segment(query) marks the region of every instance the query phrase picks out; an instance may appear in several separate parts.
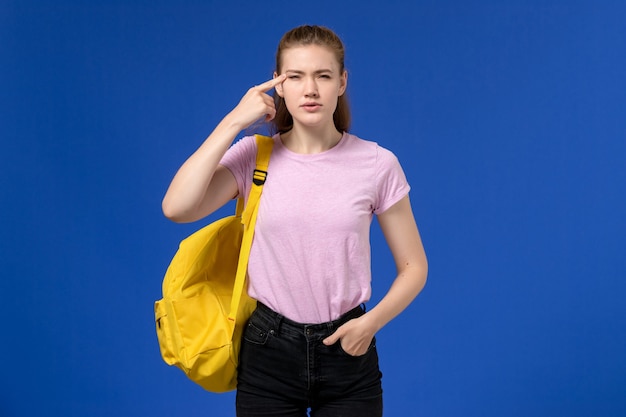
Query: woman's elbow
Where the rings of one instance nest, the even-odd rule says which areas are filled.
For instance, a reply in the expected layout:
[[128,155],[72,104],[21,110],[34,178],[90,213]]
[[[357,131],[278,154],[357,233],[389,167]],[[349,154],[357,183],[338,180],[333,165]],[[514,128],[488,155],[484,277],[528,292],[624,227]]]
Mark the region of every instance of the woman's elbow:
[[185,218],[185,213],[170,200],[166,196],[163,200],[161,205],[162,211],[165,217],[170,220],[177,223],[183,223],[188,221]]
[[412,265],[412,275],[414,278],[415,285],[419,293],[422,290],[426,284],[428,275],[428,263],[426,257],[422,256],[420,260]]

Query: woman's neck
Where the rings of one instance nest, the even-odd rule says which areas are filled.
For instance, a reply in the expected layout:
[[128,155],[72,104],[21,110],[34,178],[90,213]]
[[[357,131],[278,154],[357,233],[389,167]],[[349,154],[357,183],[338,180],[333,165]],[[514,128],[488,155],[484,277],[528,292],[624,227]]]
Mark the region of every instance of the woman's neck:
[[294,127],[289,131],[281,135],[281,139],[285,147],[294,153],[305,154],[314,154],[324,152],[336,146],[343,136],[342,132],[337,131],[334,125],[327,129],[320,129],[304,128],[294,124]]

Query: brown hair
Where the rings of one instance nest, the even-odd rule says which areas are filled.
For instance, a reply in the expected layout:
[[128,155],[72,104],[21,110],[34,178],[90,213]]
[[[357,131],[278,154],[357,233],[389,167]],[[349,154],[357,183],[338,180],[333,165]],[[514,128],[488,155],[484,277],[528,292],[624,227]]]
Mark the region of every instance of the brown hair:
[[[278,45],[276,56],[276,73],[279,75],[282,63],[282,54],[285,49],[296,46],[317,45],[329,48],[334,53],[340,68],[340,74],[344,73],[345,67],[344,63],[345,51],[344,46],[340,38],[329,28],[318,26],[303,25],[295,28],[284,34]],[[277,112],[275,117],[271,122],[272,130],[276,133],[284,133],[290,130],[293,126],[293,119],[286,106],[284,99],[274,92],[274,101]],[[335,127],[339,132],[347,132],[350,126],[351,118],[349,105],[346,92],[338,97],[338,101],[336,109],[333,115],[333,119]]]

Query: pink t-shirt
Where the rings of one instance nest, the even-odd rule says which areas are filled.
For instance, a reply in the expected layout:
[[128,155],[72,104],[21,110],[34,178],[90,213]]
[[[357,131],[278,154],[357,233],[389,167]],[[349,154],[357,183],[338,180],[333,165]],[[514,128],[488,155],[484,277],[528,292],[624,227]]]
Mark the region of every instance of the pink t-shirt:
[[[287,149],[276,134],[267,177],[260,202],[255,233],[248,266],[249,282],[248,291],[249,295],[291,320],[303,323],[320,323],[330,321],[369,299],[371,293],[370,228],[373,215],[382,213],[409,193],[409,187],[403,171],[395,155],[373,142],[363,140],[345,132],[339,143],[330,150],[316,154],[297,154]],[[256,158],[256,143],[252,135],[241,139],[228,150],[221,163],[231,171],[236,179],[240,194],[248,195]]]

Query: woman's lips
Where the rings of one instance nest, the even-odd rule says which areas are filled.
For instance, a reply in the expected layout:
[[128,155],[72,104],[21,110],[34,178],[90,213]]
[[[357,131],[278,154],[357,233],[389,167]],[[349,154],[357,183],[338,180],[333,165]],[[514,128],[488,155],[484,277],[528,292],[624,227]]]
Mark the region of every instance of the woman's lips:
[[304,104],[300,106],[307,111],[315,111],[321,107],[321,104],[313,102],[308,102],[310,103],[304,103]]

